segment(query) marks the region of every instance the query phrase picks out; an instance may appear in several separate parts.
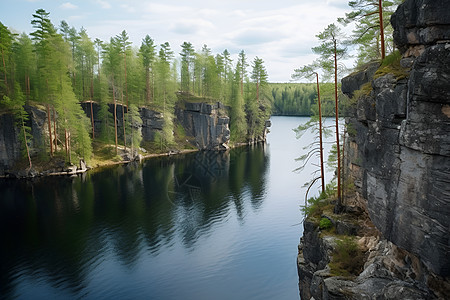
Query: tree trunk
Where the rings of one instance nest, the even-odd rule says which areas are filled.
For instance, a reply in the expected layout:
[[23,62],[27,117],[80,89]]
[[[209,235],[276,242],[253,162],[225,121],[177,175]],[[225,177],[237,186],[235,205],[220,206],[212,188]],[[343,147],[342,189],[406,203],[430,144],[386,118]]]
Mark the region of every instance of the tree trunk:
[[68,129],[64,128],[65,139],[64,146],[65,146],[66,160],[68,159],[68,137],[67,130]]
[[21,120],[22,122],[22,127],[23,131],[25,144],[27,153],[27,155],[29,163],[29,168],[31,171],[32,165],[32,164],[30,156],[29,148],[28,146],[26,133],[24,121],[22,116]]
[[58,140],[57,138],[56,121],[56,111],[54,107],[53,108],[53,120],[55,141],[55,152],[59,151],[57,149]]
[[123,133],[124,147],[125,152],[127,148],[126,145],[126,132],[125,113],[125,109],[123,101],[123,93],[122,91],[121,97],[122,113],[122,119]]
[[150,75],[148,67],[146,70],[146,102],[149,103],[150,103]]
[[68,132],[68,149],[69,163],[71,163],[71,134],[69,130]]
[[337,155],[337,191],[338,197],[337,208],[337,212],[340,212],[342,206],[341,191],[341,164],[339,137],[339,124],[338,120],[339,116],[338,109],[338,93],[337,86],[338,88],[337,69],[337,51],[336,40],[334,40],[334,53],[335,85],[335,113],[336,133]]
[[49,104],[47,104],[47,112],[48,128],[49,132],[50,148],[50,152],[52,158],[53,156],[53,139],[52,135],[51,122],[50,111]]
[[114,119],[115,137],[115,144],[116,156],[118,153],[118,144],[117,127],[117,105],[115,97],[114,80],[113,82],[113,87],[112,85],[113,90],[113,94],[114,108]]
[[257,99],[258,104],[260,102],[259,95],[259,81],[257,81],[256,85]]
[[92,138],[94,141],[95,137],[94,121],[93,114],[93,102],[91,99],[90,104],[90,110],[91,118],[92,134]]
[[322,126],[322,120],[321,103],[320,94],[318,73],[316,73],[317,90],[318,98],[319,121],[319,129],[320,157],[321,180],[322,188],[322,192],[325,192],[325,179],[324,174],[323,153],[323,147]]
[[378,7],[379,5],[379,14],[380,30],[381,48],[381,59],[384,59],[385,57],[385,46],[384,33],[383,14],[382,0],[377,1],[379,2]]

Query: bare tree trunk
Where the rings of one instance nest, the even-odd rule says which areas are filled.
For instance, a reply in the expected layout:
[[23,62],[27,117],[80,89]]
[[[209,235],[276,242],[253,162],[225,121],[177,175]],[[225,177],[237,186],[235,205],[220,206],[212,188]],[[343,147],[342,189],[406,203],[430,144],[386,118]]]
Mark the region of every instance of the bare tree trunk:
[[125,109],[123,101],[123,91],[121,94],[122,116],[122,123],[123,129],[124,149],[126,152],[126,134],[125,113]]
[[69,159],[69,163],[71,163],[71,134],[69,130],[68,133],[68,151]]
[[67,130],[68,129],[64,128],[65,140],[65,145],[66,159],[68,159],[68,154],[69,156],[68,149],[68,135]]
[[117,105],[115,97],[114,80],[113,82],[113,87],[112,85],[113,90],[113,94],[114,108],[114,119],[115,137],[115,144],[116,156],[118,153],[118,144],[117,127]]
[[94,141],[95,137],[94,121],[93,114],[93,102],[91,99],[90,104],[90,110],[91,118],[92,134],[92,138]]
[[321,176],[322,192],[325,192],[325,178],[324,173],[323,152],[323,147],[322,126],[322,120],[321,103],[320,94],[318,73],[315,73],[316,75],[317,88],[318,98],[319,119],[319,133],[320,153],[320,162]]
[[22,122],[22,127],[24,136],[24,140],[26,148],[28,160],[29,162],[29,168],[31,171],[32,165],[32,164],[30,156],[29,148],[28,146],[26,133],[24,121],[22,116],[21,120]]
[[385,46],[384,33],[383,14],[382,0],[377,1],[379,2],[378,7],[379,5],[379,14],[380,30],[381,48],[381,59],[384,59],[385,57]]
[[147,104],[150,103],[150,78],[149,69],[147,69],[146,72],[146,100]]
[[256,84],[257,99],[258,104],[260,102],[259,93],[259,79]]
[[337,55],[336,51],[337,47],[336,44],[336,40],[334,40],[334,53],[335,85],[335,112],[336,134],[337,156],[337,190],[338,198],[337,207],[337,211],[340,212],[342,206],[341,191],[341,159],[340,154],[339,133],[339,124],[338,120],[339,116],[338,109],[338,92],[337,88],[338,84],[337,73]]
[[53,156],[53,139],[52,135],[51,122],[50,111],[49,104],[47,104],[47,113],[48,127],[49,133],[50,147],[50,151],[52,158]]
[[53,121],[54,129],[55,145],[55,152],[59,151],[57,150],[57,146],[58,142],[57,143],[58,138],[57,140],[56,122],[56,112],[54,106],[53,109]]

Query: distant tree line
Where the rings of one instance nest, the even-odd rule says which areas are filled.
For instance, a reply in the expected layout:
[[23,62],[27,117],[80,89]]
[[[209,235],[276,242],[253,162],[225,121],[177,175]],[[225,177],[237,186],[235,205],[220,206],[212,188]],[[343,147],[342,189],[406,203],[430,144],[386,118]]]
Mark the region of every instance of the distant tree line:
[[[269,83],[269,89],[271,90],[272,112],[273,115],[302,116],[308,116],[317,115],[317,89],[315,84],[311,83]],[[322,116],[334,116],[334,106],[333,89],[334,85],[331,83],[321,83],[322,103]],[[343,97],[345,96],[341,95],[339,96]]]
[[[48,136],[41,147],[52,156],[63,153],[67,161],[72,161],[72,155],[89,159],[93,151],[92,140],[115,145],[116,153],[118,148],[137,148],[141,138],[136,129],[137,125],[142,122],[139,116],[139,108],[144,106],[162,112],[164,117],[164,128],[154,141],[166,149],[174,146],[174,107],[179,98],[210,102],[220,101],[231,108],[231,139],[236,142],[243,142],[253,139],[262,131],[265,121],[270,115],[270,94],[267,89],[268,77],[263,60],[257,57],[249,64],[243,49],[234,64],[228,49],[216,55],[205,45],[198,52],[190,42],[183,42],[178,60],[168,41],[159,45],[147,34],[138,47],[133,47],[125,30],[106,41],[90,38],[85,28],[77,30],[63,20],[57,28],[51,23],[48,12],[40,8],[33,14],[31,23],[35,29],[30,35],[13,33],[0,22],[0,47],[1,53],[0,76],[0,109],[14,111],[23,128],[25,141],[30,136],[23,105],[41,106],[47,113],[46,128]],[[94,126],[92,103],[100,105],[99,115],[101,126]],[[82,109],[81,102],[87,103],[91,111],[88,118]]]

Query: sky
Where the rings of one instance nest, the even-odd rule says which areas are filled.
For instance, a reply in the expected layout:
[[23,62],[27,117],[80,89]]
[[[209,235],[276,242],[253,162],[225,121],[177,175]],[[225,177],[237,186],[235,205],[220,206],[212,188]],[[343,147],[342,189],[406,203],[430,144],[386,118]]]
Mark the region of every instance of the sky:
[[349,11],[348,0],[195,0],[94,0],[88,1],[66,0],[0,0],[0,21],[12,31],[30,33],[34,31],[31,22],[33,13],[41,8],[49,12],[52,23],[58,28],[62,19],[78,30],[83,26],[92,40],[96,38],[106,41],[126,30],[134,47],[138,48],[143,38],[148,34],[159,45],[168,41],[172,49],[177,55],[181,50],[180,46],[184,41],[192,43],[198,52],[205,44],[211,49],[213,54],[221,53],[226,49],[231,53],[235,63],[238,52],[244,50],[250,63],[257,56],[263,60],[271,82],[289,82],[294,69],[311,63],[317,56],[312,53],[311,48],[318,45],[316,35],[328,25]]

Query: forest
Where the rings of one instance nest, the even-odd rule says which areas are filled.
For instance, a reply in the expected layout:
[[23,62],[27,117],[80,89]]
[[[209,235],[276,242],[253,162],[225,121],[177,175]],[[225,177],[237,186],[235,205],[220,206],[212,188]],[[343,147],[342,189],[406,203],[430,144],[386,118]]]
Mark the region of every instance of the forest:
[[[317,107],[317,88],[315,84],[309,83],[269,83],[268,87],[271,92],[272,110],[272,115],[303,116],[310,116],[318,114]],[[326,82],[320,85],[321,92],[322,112],[322,116],[334,116],[334,96],[333,92],[334,84]],[[345,106],[348,101],[347,97],[339,92],[340,106]]]
[[[175,122],[174,109],[177,101],[220,102],[229,107],[231,139],[234,143],[246,142],[263,130],[264,122],[270,117],[271,109],[270,95],[267,91],[268,75],[262,59],[257,57],[249,63],[244,50],[239,53],[237,61],[233,62],[231,55],[226,48],[222,53],[214,54],[206,44],[198,52],[190,42],[183,42],[178,58],[167,41],[158,45],[149,35],[145,36],[139,46],[132,45],[125,30],[106,41],[90,38],[84,28],[78,30],[62,20],[59,26],[52,25],[49,12],[39,8],[32,16],[31,24],[35,30],[28,35],[11,32],[6,25],[0,23],[0,42],[2,61],[0,68],[0,111],[14,113],[31,166],[31,161],[28,147],[31,143],[30,128],[26,106],[36,106],[46,111],[48,136],[39,148],[52,157],[56,155],[64,156],[66,161],[71,161],[75,158],[84,158],[87,162],[93,154],[93,146],[101,144],[114,144],[116,155],[119,147],[139,148],[141,137],[136,128],[140,122],[139,109],[145,107],[162,113],[164,120],[163,130],[155,138],[154,144],[161,145],[161,152],[177,147],[174,137]],[[99,115],[101,126],[94,126],[92,108],[94,103],[100,106]],[[86,114],[82,108],[81,103],[91,108],[91,114]],[[123,107],[122,120],[116,120]]]

